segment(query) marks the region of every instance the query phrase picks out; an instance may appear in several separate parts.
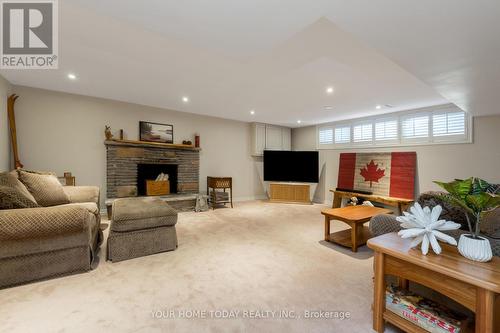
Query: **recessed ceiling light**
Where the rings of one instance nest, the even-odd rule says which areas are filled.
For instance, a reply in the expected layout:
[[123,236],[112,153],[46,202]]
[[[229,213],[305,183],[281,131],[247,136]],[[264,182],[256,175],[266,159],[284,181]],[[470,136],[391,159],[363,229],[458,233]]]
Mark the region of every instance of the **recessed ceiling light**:
[[327,87],[326,89],[326,93],[331,94],[332,94],[334,90],[333,87]]
[[187,103],[188,101],[189,103],[189,98],[185,96],[183,97],[182,98],[183,102]]
[[297,120],[297,123],[300,124],[301,122],[301,120]]
[[333,106],[327,105],[325,107],[324,105],[324,110],[333,110]]
[[72,80],[76,80],[77,76],[75,74],[71,73],[70,72],[67,76],[68,78]]
[[253,115],[255,114],[255,111],[254,110],[250,110],[250,114]]
[[379,109],[383,108],[382,107],[381,105],[378,105],[374,108]]

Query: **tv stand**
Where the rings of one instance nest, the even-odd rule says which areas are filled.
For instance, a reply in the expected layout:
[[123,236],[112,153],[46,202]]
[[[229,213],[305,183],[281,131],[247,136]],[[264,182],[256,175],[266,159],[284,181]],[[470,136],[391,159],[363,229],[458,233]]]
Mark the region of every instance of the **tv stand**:
[[310,185],[301,183],[271,183],[269,193],[271,202],[288,203],[311,204],[310,195]]

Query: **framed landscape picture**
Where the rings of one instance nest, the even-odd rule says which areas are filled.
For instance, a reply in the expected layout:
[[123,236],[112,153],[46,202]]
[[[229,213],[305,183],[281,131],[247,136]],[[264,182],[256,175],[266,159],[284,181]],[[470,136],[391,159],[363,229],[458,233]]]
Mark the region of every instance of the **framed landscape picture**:
[[139,126],[140,141],[154,142],[167,143],[173,143],[173,126],[168,124],[164,124],[140,121]]

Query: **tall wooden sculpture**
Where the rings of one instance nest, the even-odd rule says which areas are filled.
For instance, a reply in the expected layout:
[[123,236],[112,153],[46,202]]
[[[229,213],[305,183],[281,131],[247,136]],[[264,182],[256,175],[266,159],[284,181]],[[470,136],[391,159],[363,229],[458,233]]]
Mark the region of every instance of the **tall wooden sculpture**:
[[14,110],[14,106],[15,102],[19,96],[15,95],[17,94],[13,94],[8,97],[8,107],[7,109],[8,113],[8,117],[10,130],[12,147],[13,151],[14,161],[15,168],[22,168],[23,164],[20,162],[19,157],[17,143],[16,127]]

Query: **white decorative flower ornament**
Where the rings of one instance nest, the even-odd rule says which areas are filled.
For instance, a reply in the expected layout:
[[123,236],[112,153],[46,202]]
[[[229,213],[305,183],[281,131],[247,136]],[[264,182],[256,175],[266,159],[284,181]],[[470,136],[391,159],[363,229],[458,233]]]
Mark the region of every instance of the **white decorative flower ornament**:
[[455,230],[460,228],[460,224],[451,221],[439,220],[443,208],[439,205],[435,206],[432,210],[428,207],[422,208],[418,202],[410,209],[411,214],[407,212],[403,212],[404,216],[397,217],[397,221],[401,223],[401,227],[406,228],[398,232],[398,235],[404,238],[414,238],[411,244],[412,249],[422,243],[421,249],[423,254],[426,255],[429,249],[429,244],[431,245],[433,250],[436,254],[440,254],[442,250],[438,242],[438,239],[442,241],[456,246],[457,244],[456,239],[439,231]]

